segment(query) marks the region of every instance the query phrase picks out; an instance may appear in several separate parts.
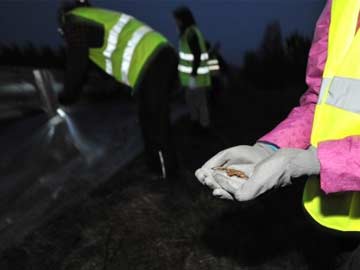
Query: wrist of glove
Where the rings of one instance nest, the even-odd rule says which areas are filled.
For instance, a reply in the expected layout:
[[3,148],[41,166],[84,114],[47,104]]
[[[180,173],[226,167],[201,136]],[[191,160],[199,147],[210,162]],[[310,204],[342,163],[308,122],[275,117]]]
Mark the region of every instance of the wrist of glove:
[[306,150],[296,149],[291,149],[287,150],[290,151],[294,152],[294,156],[289,162],[288,167],[288,171],[291,172],[291,176],[295,178],[298,177],[306,175],[308,176],[312,175],[316,175],[320,174],[320,162],[317,156],[317,149],[313,147],[311,147]]
[[[248,172],[249,180],[243,180],[236,177],[228,177],[225,173],[217,171],[213,174],[213,178],[219,186],[233,196],[237,201],[247,201],[255,198],[268,190],[281,186],[285,186],[291,183],[291,179],[306,175],[320,174],[320,163],[317,157],[316,150],[315,148],[310,148],[306,150],[289,148],[285,148],[279,150],[269,157],[256,164],[252,171]],[[234,165],[233,168],[246,171],[243,165]]]

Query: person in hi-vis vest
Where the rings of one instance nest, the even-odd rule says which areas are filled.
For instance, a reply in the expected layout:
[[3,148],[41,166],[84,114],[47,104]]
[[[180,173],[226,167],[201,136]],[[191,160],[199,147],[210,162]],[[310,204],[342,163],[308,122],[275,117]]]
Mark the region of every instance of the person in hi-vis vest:
[[107,74],[120,83],[128,86],[138,105],[138,116],[143,136],[146,156],[149,169],[158,175],[167,178],[176,171],[177,164],[170,133],[169,100],[170,92],[174,86],[177,79],[177,73],[178,57],[176,51],[165,37],[137,19],[127,14],[91,6],[87,0],[62,1],[59,10],[59,30],[62,34],[66,43],[67,56],[64,89],[59,95],[60,104],[70,105],[77,101],[90,62],[103,72]]
[[[328,0],[325,8],[317,22],[312,46],[309,53],[306,79],[309,89],[302,97],[299,105],[292,110],[286,119],[273,130],[261,138],[253,145],[242,145],[227,149],[214,156],[194,173],[199,181],[212,189],[213,195],[220,198],[241,201],[251,200],[271,189],[288,185],[301,176],[308,176],[304,187],[302,203],[307,214],[321,228],[345,235],[353,234],[357,238],[360,231],[360,60],[360,37],[359,24],[360,0]],[[241,170],[248,176],[248,180],[241,180],[236,177],[229,177],[226,172],[214,169],[217,165]],[[360,269],[360,245],[343,268],[344,269]]]
[[208,101],[208,93],[211,87],[211,76],[208,64],[209,57],[206,46],[206,42],[203,35],[198,28],[191,12],[187,7],[178,7],[173,13],[179,33],[179,63],[178,68],[180,84],[184,89],[186,102],[190,110],[190,114],[191,120],[195,125],[199,125],[204,128],[208,128],[210,124],[210,113]]

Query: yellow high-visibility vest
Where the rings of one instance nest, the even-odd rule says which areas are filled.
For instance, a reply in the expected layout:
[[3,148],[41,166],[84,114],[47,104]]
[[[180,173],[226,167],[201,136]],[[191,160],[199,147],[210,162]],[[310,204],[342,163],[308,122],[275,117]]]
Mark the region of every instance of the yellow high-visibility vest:
[[140,21],[129,15],[122,13],[109,10],[91,7],[79,7],[69,12],[69,14],[93,21],[103,26],[105,34],[103,45],[101,48],[90,48],[89,53],[89,58],[99,67],[118,81],[132,87],[133,89],[137,87],[137,84],[141,79],[143,72],[147,65],[158,50],[160,48],[169,43],[165,37]]
[[[360,7],[360,0],[333,0],[331,10],[331,18],[328,41],[328,54],[326,63],[320,92],[315,111],[311,137],[311,144],[316,147],[323,142],[333,140],[340,140],[350,136],[360,135],[360,33],[357,29]],[[331,229],[342,231],[347,231],[360,232],[360,192],[345,192],[326,195],[321,189],[318,177],[311,177],[306,183],[303,196],[303,203],[305,208],[312,218],[321,225]]]
[[197,87],[206,87],[211,86],[211,82],[210,71],[207,62],[209,59],[208,51],[207,50],[204,37],[200,31],[196,26],[191,26],[186,29],[180,40],[179,45],[179,63],[178,68],[180,81],[182,86],[188,87],[193,71],[193,64],[195,57],[192,52],[190,48],[189,42],[189,38],[192,34],[196,35],[199,42],[199,46],[201,51],[200,60],[200,64],[198,68],[195,73],[196,73],[195,79]]

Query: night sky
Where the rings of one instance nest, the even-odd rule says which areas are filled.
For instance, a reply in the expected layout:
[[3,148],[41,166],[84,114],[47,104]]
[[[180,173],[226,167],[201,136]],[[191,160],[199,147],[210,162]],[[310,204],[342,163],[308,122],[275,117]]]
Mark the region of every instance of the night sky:
[[[264,33],[264,29],[268,23],[276,20],[280,22],[284,36],[295,30],[311,38],[315,23],[326,1],[322,0],[129,0],[125,1],[117,0],[92,0],[94,5],[126,12],[140,19],[168,37],[175,46],[177,42],[177,34],[171,11],[179,5],[184,4],[191,8],[199,26],[206,38],[213,42],[220,41],[225,58],[233,63],[241,63],[243,52],[257,47]],[[28,40],[38,45],[46,45],[57,46],[62,42],[56,31],[56,14],[57,0],[0,0],[0,31],[1,43],[15,42],[22,44]]]

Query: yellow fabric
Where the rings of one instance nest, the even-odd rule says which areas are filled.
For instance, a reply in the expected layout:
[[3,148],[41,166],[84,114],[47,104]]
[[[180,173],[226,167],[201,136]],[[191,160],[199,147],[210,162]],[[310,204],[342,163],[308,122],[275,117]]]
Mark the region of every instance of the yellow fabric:
[[[360,8],[360,0],[332,0],[331,19],[328,44],[328,55],[323,77],[331,80],[335,77],[340,77],[344,79],[355,79],[360,80],[360,62],[353,59],[360,59],[360,32],[355,33],[357,25]],[[315,221],[324,226],[333,229],[343,231],[360,231],[360,192],[349,192],[326,195],[321,189],[319,179],[315,178],[310,178],[306,183],[303,196],[303,203],[305,208]],[[316,147],[322,142],[332,140],[338,140],[349,136],[360,135],[360,114],[355,113],[327,104],[327,100],[329,96],[329,92],[336,95],[336,87],[330,83],[323,91],[321,100],[319,100],[315,110],[311,139],[311,144]]]
[[119,18],[123,14],[109,10],[94,8],[82,7],[78,7],[80,8],[73,9],[70,13],[77,16],[87,18],[96,22],[104,26],[104,37],[103,44],[101,48],[90,48],[89,53],[89,58],[97,65],[101,68],[105,66],[105,59],[102,52],[106,49],[109,33],[111,28],[115,25]]
[[329,78],[333,77],[337,69],[343,60],[351,45],[352,45],[356,29],[358,16],[360,7],[360,0],[332,0],[331,19],[329,32],[328,45],[328,53],[327,60],[323,76]]
[[309,192],[304,192],[303,199],[304,206],[308,213],[320,224],[325,227],[341,231],[354,232],[360,231],[360,193],[351,192],[334,194],[330,196],[325,194],[320,188],[319,179],[315,175],[307,181],[305,188]]
[[356,63],[357,62],[353,60],[355,59],[360,59],[360,31],[358,31],[353,42],[352,46],[350,47],[347,55],[345,55],[344,59],[341,64],[340,63],[336,74],[337,76],[349,78],[360,78],[360,64]]
[[331,105],[325,104],[320,104],[316,106],[314,118],[313,128],[311,140],[311,144],[317,148],[319,142],[342,139],[346,137],[360,134],[360,114],[355,113],[343,110]]
[[[150,31],[145,35],[137,45],[132,56],[128,74],[128,83],[134,90],[142,77],[142,73],[150,62],[157,51],[160,48],[168,43],[167,39],[159,33],[154,31]],[[74,15],[92,20],[100,24],[104,27],[105,32],[103,44],[102,48],[90,48],[89,53],[89,58],[102,69],[106,72],[106,60],[104,56],[104,52],[108,45],[108,41],[111,30],[118,22],[122,16],[129,16],[125,14],[104,9],[89,7],[82,7],[72,10],[70,13]],[[134,18],[132,18],[122,29],[121,33],[117,38],[117,43],[111,55],[112,76],[117,80],[124,83],[127,83],[123,76],[121,67],[122,67],[124,53],[128,43],[131,39],[134,33],[140,28],[146,24]]]
[[130,84],[137,88],[139,82],[139,78],[141,78],[141,74],[144,68],[147,68],[148,63],[151,63],[152,57],[158,49],[165,45],[169,42],[158,32],[153,31],[145,36],[136,48],[132,60],[132,67],[129,73],[129,78]]

